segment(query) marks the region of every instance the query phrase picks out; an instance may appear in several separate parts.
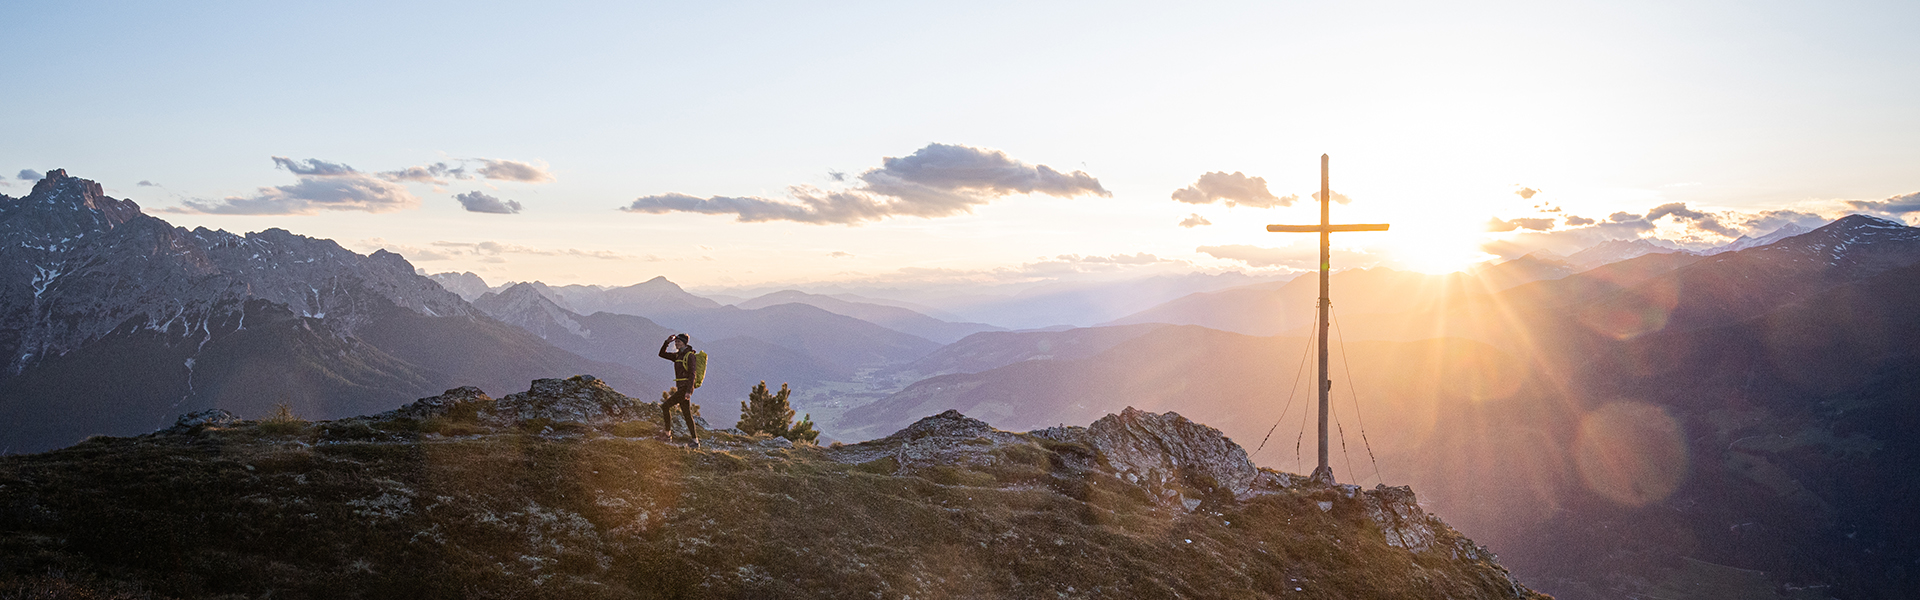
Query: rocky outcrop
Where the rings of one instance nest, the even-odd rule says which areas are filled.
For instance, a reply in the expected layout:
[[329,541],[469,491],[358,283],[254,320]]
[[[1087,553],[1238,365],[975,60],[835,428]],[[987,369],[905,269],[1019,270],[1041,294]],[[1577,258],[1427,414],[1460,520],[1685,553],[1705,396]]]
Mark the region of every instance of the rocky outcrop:
[[178,430],[190,430],[201,427],[214,426],[229,426],[237,424],[242,421],[238,416],[224,409],[216,408],[211,408],[180,415],[171,429]]
[[641,403],[618,392],[591,375],[580,375],[565,379],[542,379],[533,381],[528,391],[509,395],[497,400],[489,418],[502,422],[523,422],[537,419],[590,424],[603,424],[640,418]]
[[1212,427],[1193,422],[1175,413],[1154,414],[1127,407],[1120,414],[1110,415],[1095,422],[1086,429],[1087,442],[1101,452],[1116,470],[1131,481],[1167,481],[1177,477],[1224,489],[1240,499],[1252,495],[1259,474],[1245,450]]

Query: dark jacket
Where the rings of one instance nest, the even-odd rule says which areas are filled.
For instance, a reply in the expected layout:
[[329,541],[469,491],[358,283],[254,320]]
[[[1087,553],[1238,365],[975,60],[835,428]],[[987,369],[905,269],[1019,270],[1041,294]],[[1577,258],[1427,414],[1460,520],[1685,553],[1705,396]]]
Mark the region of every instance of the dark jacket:
[[693,375],[691,371],[690,358],[695,351],[690,345],[687,349],[680,351],[672,351],[668,349],[674,340],[670,339],[663,343],[658,355],[661,358],[673,361],[675,374],[675,383],[677,387],[689,388],[693,387]]

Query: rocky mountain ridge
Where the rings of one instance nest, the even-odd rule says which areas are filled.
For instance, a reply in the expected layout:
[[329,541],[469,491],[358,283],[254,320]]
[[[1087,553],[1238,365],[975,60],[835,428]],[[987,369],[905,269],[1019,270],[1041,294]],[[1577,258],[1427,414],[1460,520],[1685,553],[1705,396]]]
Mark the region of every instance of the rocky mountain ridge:
[[367,594],[417,597],[1067,597],[1541,598],[1500,567],[1491,554],[1422,509],[1410,489],[1320,485],[1289,474],[1253,468],[1243,449],[1211,428],[1174,415],[1127,410],[1084,426],[1012,434],[954,412],[928,417],[887,438],[842,447],[796,446],[784,440],[711,431],[707,450],[685,450],[650,439],[659,428],[657,405],[623,396],[592,377],[535,381],[529,390],[495,400],[474,388],[458,388],[383,414],[333,421],[245,421],[217,413],[191,415],[161,432],[129,438],[98,438],[57,452],[0,459],[0,586],[30,592],[57,589],[126,597],[236,594],[313,597]]
[[374,304],[393,304],[429,316],[466,316],[474,313],[464,301],[417,274],[402,257],[382,250],[362,257],[329,240],[308,238],[277,229],[241,235],[201,228],[190,231],[141,213],[137,203],[104,196],[98,183],[54,169],[23,198],[0,197],[0,235],[10,242],[0,249],[0,332],[0,351],[9,351],[9,371],[18,373],[37,358],[69,352],[122,326],[135,327],[186,337],[209,337],[214,321],[238,311],[245,299],[261,299],[319,319],[342,335],[351,335],[373,319]]
[[274,229],[244,235],[201,228],[188,231],[141,212],[136,202],[106,197],[98,184],[55,169],[22,198],[0,197],[0,350],[8,353],[0,377],[0,452],[34,451],[70,444],[90,434],[123,434],[151,429],[183,411],[216,407],[259,416],[281,402],[317,416],[345,416],[393,406],[459,380],[497,388],[535,376],[593,370],[636,392],[659,384],[660,377],[582,358],[487,317],[433,281],[419,275],[403,257],[383,250],[362,256],[332,242]]

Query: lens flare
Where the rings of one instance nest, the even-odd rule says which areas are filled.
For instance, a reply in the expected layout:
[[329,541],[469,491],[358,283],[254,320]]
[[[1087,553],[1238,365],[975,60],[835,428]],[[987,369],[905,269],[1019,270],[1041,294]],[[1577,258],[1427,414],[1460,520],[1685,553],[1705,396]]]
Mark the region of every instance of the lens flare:
[[1574,447],[1574,460],[1583,481],[1589,489],[1614,502],[1629,506],[1641,506],[1662,500],[1669,496],[1685,478],[1688,468],[1688,455],[1680,427],[1664,408],[1640,402],[1624,401],[1606,405],[1582,417]]
[[1579,321],[1591,330],[1617,340],[1625,340],[1664,329],[1679,297],[1677,285],[1668,280],[1653,280],[1638,288],[1632,289],[1606,301],[1592,305],[1582,310],[1578,316]]

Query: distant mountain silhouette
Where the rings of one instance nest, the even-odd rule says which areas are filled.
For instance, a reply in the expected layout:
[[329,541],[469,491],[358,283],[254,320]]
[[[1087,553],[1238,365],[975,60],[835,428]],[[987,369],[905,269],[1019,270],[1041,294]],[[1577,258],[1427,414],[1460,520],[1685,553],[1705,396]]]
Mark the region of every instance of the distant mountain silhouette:
[[945,321],[905,308],[853,301],[792,290],[786,290],[767,294],[743,301],[734,305],[743,309],[754,309],[789,303],[807,304],[833,313],[855,318],[942,344],[948,344],[978,332],[1004,330],[999,327],[978,323],[955,323]]
[[[475,301],[474,306],[503,321],[517,326],[554,345],[592,359],[625,365],[641,372],[657,373],[662,381],[660,391],[666,389],[673,367],[657,355],[662,340],[680,330],[667,328],[644,317],[603,312],[582,316],[557,306],[530,283],[520,283],[496,293],[490,292]],[[729,425],[738,419],[738,404],[758,381],[766,381],[775,387],[785,382],[803,390],[828,381],[850,381],[859,366],[823,361],[801,348],[788,347],[751,336],[731,335],[709,337],[715,330],[691,334],[695,346],[710,355],[706,380],[695,398],[706,418]],[[837,340],[848,340],[847,333],[904,336],[869,324],[832,337]],[[776,327],[758,333],[764,337],[792,337]],[[729,315],[753,315],[752,311],[729,311]],[[796,320],[802,323],[820,315],[809,315]],[[886,340],[873,340],[872,344],[885,344]],[[869,343],[849,340],[849,344]]]

